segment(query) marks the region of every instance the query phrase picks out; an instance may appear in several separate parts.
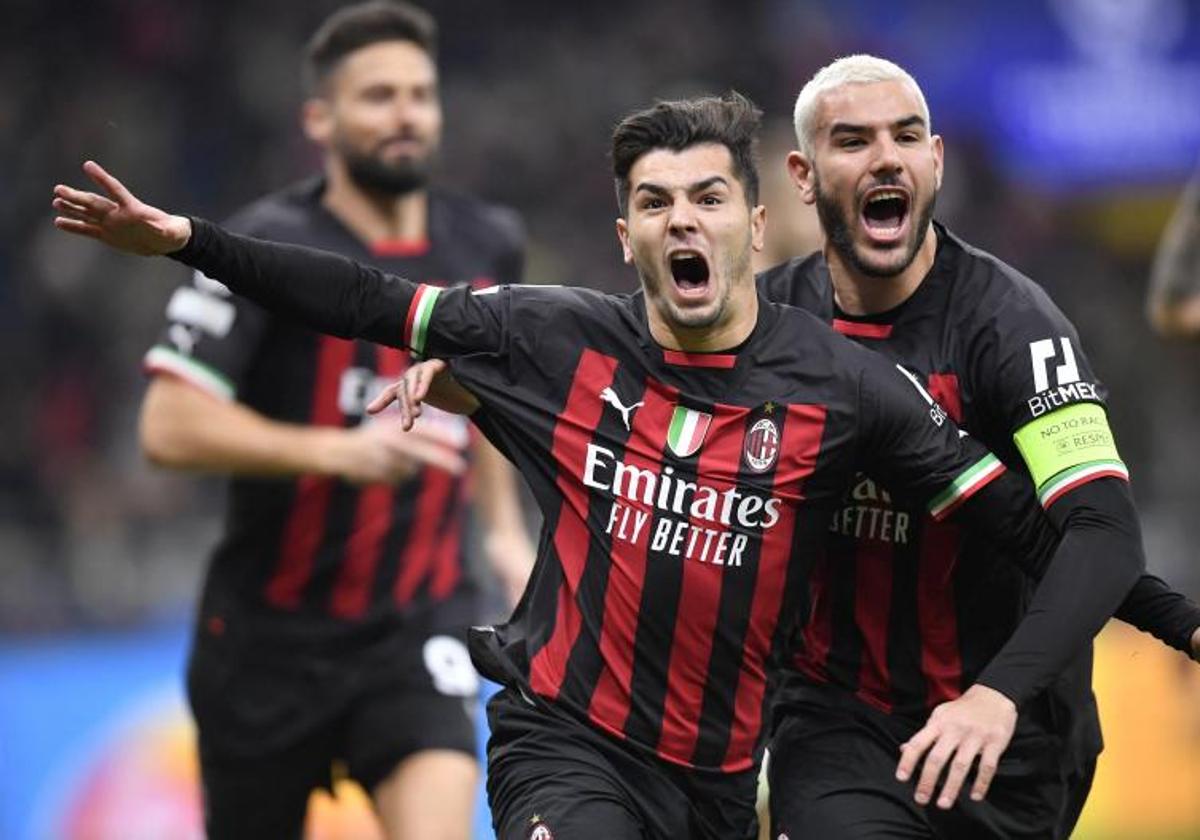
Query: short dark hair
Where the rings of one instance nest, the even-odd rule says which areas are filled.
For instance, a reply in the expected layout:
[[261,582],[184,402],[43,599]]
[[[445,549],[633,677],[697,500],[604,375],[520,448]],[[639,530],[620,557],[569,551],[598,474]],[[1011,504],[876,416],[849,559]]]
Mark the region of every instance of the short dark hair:
[[371,0],[340,9],[325,20],[309,40],[305,53],[304,78],[306,89],[315,93],[341,61],[351,53],[376,43],[395,40],[411,42],[426,52],[432,58],[436,58],[437,24],[428,12],[410,4],[391,0]]
[[614,130],[611,151],[618,203],[622,214],[627,213],[630,190],[629,174],[636,161],[645,154],[656,149],[680,151],[698,144],[713,143],[724,145],[731,153],[734,174],[742,184],[750,206],[755,206],[758,200],[757,145],[762,113],[749,99],[734,90],[724,95],[662,102],[624,118]]

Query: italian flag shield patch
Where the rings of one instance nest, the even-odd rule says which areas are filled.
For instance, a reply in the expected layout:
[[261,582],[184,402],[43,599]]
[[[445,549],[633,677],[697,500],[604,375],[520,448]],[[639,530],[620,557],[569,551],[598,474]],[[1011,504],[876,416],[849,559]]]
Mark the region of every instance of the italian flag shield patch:
[[680,406],[676,406],[669,425],[667,442],[672,452],[680,458],[687,458],[694,454],[702,444],[712,419],[710,414]]

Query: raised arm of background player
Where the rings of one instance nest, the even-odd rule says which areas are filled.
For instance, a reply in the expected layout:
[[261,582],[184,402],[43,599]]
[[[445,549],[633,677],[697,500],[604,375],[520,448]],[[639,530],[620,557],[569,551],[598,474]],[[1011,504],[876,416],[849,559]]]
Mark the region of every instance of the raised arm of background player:
[[[490,295],[420,286],[335,255],[296,246],[262,242],[226,232],[206,222],[171,215],[142,203],[96,164],[89,162],[84,170],[111,198],[58,185],[54,206],[62,215],[54,221],[60,229],[96,239],[122,251],[145,255],[169,255],[221,281],[248,298],[323,332],[450,357],[476,353],[507,354],[510,337],[504,311],[511,301],[511,293],[503,288]],[[1018,665],[1008,677],[1004,725],[947,729],[930,737],[924,777],[932,771],[931,789],[942,761],[958,756],[946,783],[951,800],[977,753],[983,755],[972,796],[982,797],[1015,725],[1016,707],[1011,704],[1049,678],[1104,622],[1075,621],[1070,627],[1057,616],[1036,615],[1032,622],[1050,628],[1027,650],[1018,646]],[[934,415],[932,402],[922,411],[920,400],[898,373],[879,356],[857,347],[873,387],[865,435],[880,478],[898,491],[909,488],[929,490],[941,450],[931,444],[917,450],[924,438],[911,426],[915,416]],[[1102,615],[1110,615],[1140,571],[1140,545],[1127,546],[1119,534],[1110,534],[1101,551],[1082,527],[1080,540],[1062,539],[1057,555],[1071,557],[1063,564],[1075,569],[1074,551],[1112,556],[1104,581],[1094,580],[1085,599],[1076,595],[1068,602],[1073,619],[1083,605],[1103,604]],[[979,492],[962,508],[978,533],[1007,545],[1024,535],[1038,542],[1037,532],[1049,530],[1034,506],[1014,507],[999,487],[1028,491],[1026,482],[997,480],[970,488]],[[960,441],[951,435],[943,414],[937,441]],[[1134,567],[1123,588],[1118,588],[1121,571]],[[985,686],[966,699],[999,692]],[[971,495],[951,487],[953,498],[964,501]],[[869,374],[881,365],[889,372]]]
[[1164,337],[1200,338],[1200,162],[1186,187],[1159,244],[1152,268],[1147,304],[1147,313],[1152,326]]

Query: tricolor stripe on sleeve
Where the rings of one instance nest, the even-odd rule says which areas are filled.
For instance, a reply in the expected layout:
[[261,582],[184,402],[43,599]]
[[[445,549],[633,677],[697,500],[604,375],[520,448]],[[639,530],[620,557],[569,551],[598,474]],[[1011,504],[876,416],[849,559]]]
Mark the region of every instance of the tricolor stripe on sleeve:
[[442,292],[441,288],[424,284],[420,284],[410,305],[406,320],[404,335],[404,345],[418,355],[424,355],[427,338],[428,328],[437,299]]
[[236,390],[232,381],[214,369],[195,359],[166,346],[159,345],[152,348],[143,359],[143,369],[150,373],[168,373],[176,376],[213,395],[225,400],[233,400]]
[[1064,471],[1043,484],[1038,491],[1039,500],[1044,508],[1048,508],[1064,494],[1077,487],[1095,479],[1106,477],[1115,477],[1126,481],[1130,480],[1128,470],[1122,462],[1106,460],[1084,464]]
[[1006,467],[993,453],[988,454],[962,472],[952,483],[929,503],[929,512],[935,520],[942,520],[973,495],[1004,472]]

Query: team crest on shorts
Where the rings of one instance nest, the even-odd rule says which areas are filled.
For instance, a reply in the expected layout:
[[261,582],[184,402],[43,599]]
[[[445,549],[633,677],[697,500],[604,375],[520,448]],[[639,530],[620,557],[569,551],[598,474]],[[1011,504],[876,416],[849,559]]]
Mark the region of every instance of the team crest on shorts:
[[780,433],[775,421],[769,417],[763,417],[754,423],[746,437],[744,447],[744,457],[747,465],[754,472],[765,472],[775,464],[778,456],[780,445]]
[[528,840],[554,840],[552,832],[549,828],[542,820],[540,815],[535,814],[530,821],[532,827],[529,836]]

